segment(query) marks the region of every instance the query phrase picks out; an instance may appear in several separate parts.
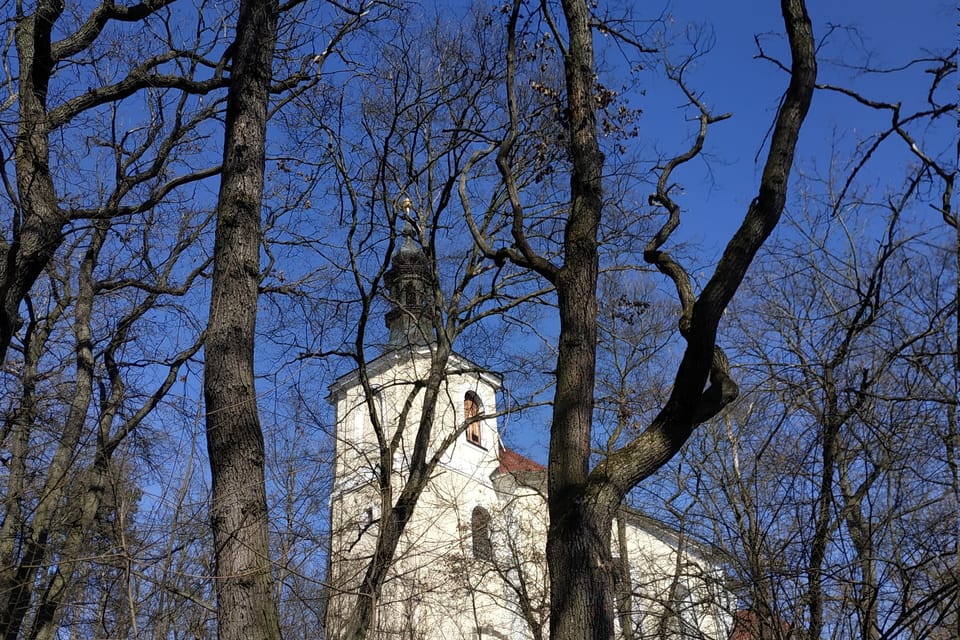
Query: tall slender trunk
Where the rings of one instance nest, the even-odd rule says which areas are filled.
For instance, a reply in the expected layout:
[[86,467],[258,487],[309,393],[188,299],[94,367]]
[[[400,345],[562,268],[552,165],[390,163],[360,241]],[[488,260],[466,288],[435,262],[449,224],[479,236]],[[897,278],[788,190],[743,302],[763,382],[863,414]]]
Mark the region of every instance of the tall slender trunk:
[[621,627],[621,635],[624,640],[634,640],[633,580],[631,575],[630,556],[626,527],[626,521],[622,515],[616,518],[618,551],[619,555],[619,564],[616,568],[619,574],[617,587],[618,615]]
[[[820,638],[823,626],[823,568],[831,525],[830,508],[832,497],[832,445],[828,442],[823,445],[822,456],[821,483],[817,501],[817,506],[814,523],[814,532],[807,572],[807,606],[809,618],[809,624],[807,637],[811,640]],[[829,440],[835,440],[825,433]]]
[[6,640],[15,640],[19,637],[33,601],[38,576],[49,567],[49,541],[51,533],[74,515],[64,518],[65,497],[71,484],[71,476],[77,469],[77,449],[83,434],[83,428],[93,395],[94,369],[93,339],[91,326],[95,291],[92,273],[106,230],[97,230],[82,262],[78,279],[78,293],[74,308],[73,328],[75,341],[76,371],[70,408],[63,425],[54,454],[48,466],[46,479],[39,494],[40,498],[28,522],[24,522],[23,549],[19,564],[4,571],[8,592],[0,594],[5,599],[0,602],[0,636]]
[[562,4],[568,28],[569,42],[564,61],[569,115],[570,156],[572,160],[571,203],[564,237],[565,261],[556,281],[561,330],[549,457],[548,496],[550,523],[547,545],[551,587],[551,638],[558,640],[606,639],[612,637],[614,626],[613,569],[610,548],[613,512],[597,511],[597,505],[585,501],[591,446],[596,358],[597,324],[598,231],[602,207],[602,176],[604,158],[598,143],[595,108],[592,31],[588,7],[583,1],[565,0]]
[[807,607],[809,618],[807,637],[811,640],[820,639],[823,628],[824,620],[823,570],[830,536],[833,526],[832,508],[834,497],[834,482],[839,434],[841,423],[838,413],[836,393],[832,392],[833,386],[833,371],[828,368],[824,373],[827,394],[825,414],[822,420],[822,431],[820,479],[813,525],[814,529],[808,565]]
[[206,407],[206,432],[212,484],[211,521],[214,536],[219,636],[222,640],[279,639],[280,632],[269,553],[268,517],[264,469],[265,453],[263,436],[258,414],[254,376],[254,338],[260,274],[261,212],[264,181],[267,112],[279,10],[278,0],[241,0],[234,49],[235,54],[227,103],[222,179],[218,202],[211,301],[205,347],[204,391]]
[[849,465],[849,460],[842,456],[838,462],[839,480],[843,507],[841,513],[856,554],[856,561],[860,569],[859,592],[857,596],[857,610],[860,620],[860,637],[864,640],[879,640],[881,634],[879,612],[879,602],[880,592],[877,571],[877,552],[874,540],[874,526],[869,514],[864,512],[863,505],[864,496],[879,474],[874,471],[858,489],[853,487]]

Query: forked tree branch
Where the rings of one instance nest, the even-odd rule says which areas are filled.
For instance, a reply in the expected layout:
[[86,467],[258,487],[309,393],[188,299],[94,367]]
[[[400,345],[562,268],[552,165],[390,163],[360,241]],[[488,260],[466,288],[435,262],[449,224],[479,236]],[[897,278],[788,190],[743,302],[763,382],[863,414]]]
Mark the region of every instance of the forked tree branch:
[[[742,224],[728,244],[713,275],[692,307],[687,334],[687,346],[674,379],[674,385],[669,399],[647,429],[638,437],[597,465],[590,476],[590,494],[603,505],[616,505],[639,482],[650,475],[674,456],[699,422],[712,416],[735,397],[725,358],[716,347],[716,335],[720,319],[740,284],[754,256],[773,230],[780,218],[785,203],[788,182],[800,130],[810,105],[816,80],[815,42],[810,20],[802,0],[782,0],[781,5],[785,27],[790,43],[792,61],[790,82],[777,116],[757,195],[750,204]],[[703,391],[709,378],[711,385]]]

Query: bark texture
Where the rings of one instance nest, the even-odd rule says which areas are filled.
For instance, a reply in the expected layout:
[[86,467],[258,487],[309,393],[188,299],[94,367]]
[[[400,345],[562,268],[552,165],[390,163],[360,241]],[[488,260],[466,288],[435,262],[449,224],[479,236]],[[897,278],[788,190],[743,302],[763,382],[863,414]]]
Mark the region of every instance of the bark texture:
[[612,510],[585,500],[590,458],[596,359],[597,322],[598,232],[602,206],[601,177],[604,159],[599,147],[595,115],[592,31],[587,4],[580,0],[565,0],[562,4],[570,39],[564,61],[568,103],[572,165],[570,210],[564,237],[564,263],[555,280],[561,327],[548,470],[549,527],[547,553],[551,586],[551,639],[608,638],[613,637],[614,601],[612,557],[610,553]]
[[19,207],[14,213],[11,242],[0,241],[0,363],[4,360],[7,348],[20,323],[19,308],[25,296],[62,241],[62,229],[69,219],[59,206],[50,171],[49,125],[47,114],[47,92],[55,60],[51,50],[51,34],[64,9],[63,3],[57,0],[42,0],[32,15],[21,17],[17,24],[14,37],[21,70],[19,81],[19,119],[14,151]]
[[211,518],[215,548],[219,636],[222,640],[278,639],[280,634],[269,554],[268,518],[264,470],[264,441],[258,415],[254,375],[254,339],[260,275],[261,209],[264,182],[266,121],[279,9],[277,0],[242,0],[240,6],[230,88],[228,93],[222,178],[218,203],[211,302],[205,348],[204,386],[208,451],[212,483]]
[[[597,331],[597,229],[601,218],[603,157],[597,143],[591,22],[586,2],[579,0],[563,0],[569,40],[565,61],[572,166],[570,210],[564,240],[565,260],[555,279],[561,323],[556,389],[549,460],[549,497],[550,525],[547,548],[551,585],[551,639],[556,640],[610,639],[614,630],[614,568],[610,550],[612,520],[619,504],[633,487],[673,458],[698,424],[712,417],[737,396],[736,386],[728,375],[726,358],[716,345],[717,328],[722,315],[741,282],[752,259],[779,221],[786,199],[787,185],[801,126],[811,102],[816,76],[814,37],[803,0],[782,0],[781,6],[792,55],[791,80],[778,113],[759,189],[741,226],[728,245],[715,272],[698,298],[684,306],[680,330],[687,343],[668,402],[643,434],[589,471]],[[672,277],[669,265],[657,263],[662,254],[654,249],[646,258]]]

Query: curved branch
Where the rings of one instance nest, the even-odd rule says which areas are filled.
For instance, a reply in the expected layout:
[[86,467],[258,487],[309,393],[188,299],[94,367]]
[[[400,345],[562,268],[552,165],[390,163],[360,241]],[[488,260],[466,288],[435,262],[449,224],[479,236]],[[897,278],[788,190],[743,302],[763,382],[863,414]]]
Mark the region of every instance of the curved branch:
[[[792,56],[791,79],[777,116],[758,194],[749,207],[743,223],[727,246],[713,275],[694,305],[687,334],[687,347],[675,377],[673,389],[667,402],[648,428],[637,438],[599,463],[590,475],[590,495],[602,505],[617,504],[635,484],[647,477],[672,458],[688,438],[697,424],[715,414],[736,397],[736,387],[729,375],[725,354],[716,345],[716,334],[720,318],[740,284],[754,256],[779,221],[785,202],[788,179],[800,130],[810,105],[816,80],[815,44],[811,24],[803,0],[782,0],[781,5]],[[708,378],[711,385],[704,391]]]
[[179,57],[179,53],[171,51],[151,58],[131,71],[121,82],[90,89],[85,93],[67,101],[50,111],[48,116],[49,128],[53,130],[66,124],[80,113],[98,106],[126,98],[141,90],[163,88],[178,89],[186,93],[196,95],[206,95],[212,91],[226,87],[229,81],[222,74],[220,69],[213,78],[205,80],[195,80],[177,75],[148,73],[150,70]]
[[686,335],[691,321],[695,296],[688,273],[669,253],[660,249],[679,225],[681,208],[670,195],[671,188],[670,179],[674,170],[698,156],[703,148],[709,125],[730,118],[730,113],[715,116],[711,115],[705,104],[688,88],[683,78],[685,63],[675,71],[668,71],[668,75],[675,80],[691,104],[699,110],[699,129],[692,145],[688,150],[670,159],[666,164],[657,183],[656,192],[649,197],[649,204],[663,206],[668,211],[668,219],[646,246],[643,255],[645,261],[673,280],[681,306],[681,316],[679,322],[681,334]]
[[172,4],[175,0],[148,0],[132,6],[118,6],[109,0],[97,6],[90,14],[85,22],[72,34],[54,43],[51,48],[51,58],[55,61],[59,61],[81,52],[92,44],[100,34],[109,21],[114,20],[122,22],[134,22],[142,20],[163,7]]
[[516,60],[516,27],[522,2],[518,0],[514,3],[508,26],[508,42],[506,55],[507,69],[506,90],[510,123],[506,136],[500,144],[496,158],[496,164],[503,179],[512,213],[512,235],[516,250],[496,253],[512,259],[518,254],[523,260],[517,264],[534,270],[554,285],[559,275],[558,267],[535,252],[526,237],[524,227],[524,211],[517,186],[511,168],[511,154],[517,135],[519,119],[515,88]]

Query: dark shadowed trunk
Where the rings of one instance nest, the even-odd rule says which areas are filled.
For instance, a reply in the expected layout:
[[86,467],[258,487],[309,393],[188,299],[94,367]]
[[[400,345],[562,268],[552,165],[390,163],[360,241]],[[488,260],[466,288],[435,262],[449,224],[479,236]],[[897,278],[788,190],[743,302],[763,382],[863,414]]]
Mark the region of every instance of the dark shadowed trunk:
[[570,210],[564,238],[564,265],[555,278],[561,327],[549,460],[548,487],[550,524],[547,548],[551,585],[551,638],[610,638],[613,632],[614,601],[612,560],[610,551],[612,510],[598,511],[596,504],[584,501],[591,447],[597,330],[598,229],[602,206],[601,177],[604,159],[598,143],[594,99],[594,76],[592,31],[587,3],[569,0],[562,3],[570,40],[564,62],[568,103],[572,165]]
[[[667,227],[656,237],[645,257],[673,280],[681,294],[683,312],[679,328],[688,345],[677,371],[671,396],[657,417],[639,437],[589,471],[597,331],[597,233],[602,207],[601,176],[604,161],[597,142],[591,19],[585,1],[565,0],[563,4],[569,38],[565,61],[572,169],[570,210],[564,237],[564,264],[555,277],[561,326],[549,463],[550,526],[547,547],[551,586],[551,637],[555,640],[608,640],[614,633],[613,565],[610,550],[612,519],[618,506],[629,490],[672,458],[689,437],[694,427],[717,413],[737,396],[736,386],[729,377],[726,357],[716,345],[717,326],[756,252],[773,230],[782,212],[799,131],[811,101],[816,73],[812,30],[803,0],[782,0],[782,10],[792,56],[791,80],[777,117],[758,193],[749,207],[743,223],[727,247],[716,270],[698,298],[694,298],[688,275],[658,248],[673,230]],[[664,190],[655,199],[673,213],[674,204]]]
[[[200,169],[188,175],[168,175],[168,158],[176,157],[185,129],[192,129],[202,118],[190,123],[189,117],[166,129],[156,157],[149,157],[150,145],[137,150],[141,163],[130,161],[125,170],[120,172],[106,203],[92,209],[70,209],[87,200],[92,186],[75,177],[64,182],[50,170],[63,171],[64,158],[51,162],[51,138],[68,131],[78,117],[92,114],[107,104],[119,105],[128,98],[137,101],[137,93],[175,86],[182,90],[203,95],[224,85],[220,70],[200,81],[161,72],[176,57],[194,60],[195,52],[184,50],[182,41],[177,43],[178,54],[149,55],[143,60],[105,74],[93,73],[87,77],[93,84],[81,92],[65,91],[60,69],[87,65],[99,56],[97,48],[111,34],[108,25],[132,24],[150,19],[173,0],[158,0],[126,6],[110,1],[87,3],[79,11],[87,16],[76,24],[77,9],[66,10],[63,0],[37,0],[30,13],[24,13],[24,2],[19,4],[9,24],[15,24],[13,38],[17,66],[16,87],[17,120],[12,159],[16,174],[15,185],[3,180],[3,186],[11,200],[0,238],[0,362],[4,362],[11,341],[22,323],[21,304],[64,241],[64,232],[73,220],[139,213],[150,209],[174,188],[213,174],[217,169]],[[147,186],[145,199],[136,203],[131,196],[136,186]],[[145,126],[162,129],[155,121]],[[57,193],[75,188],[75,193]]]
[[264,442],[257,410],[253,355],[260,269],[261,205],[264,182],[266,121],[279,8],[276,0],[241,0],[227,108],[222,179],[218,203],[210,313],[205,346],[206,362],[204,374],[207,438],[212,484],[211,522],[214,535],[219,636],[223,640],[255,640],[280,637],[277,608],[273,596],[264,469]]
[[52,31],[65,6],[55,0],[40,1],[33,15],[20,16],[15,31],[15,41],[21,71],[18,85],[19,113],[18,132],[14,152],[19,205],[11,225],[11,242],[0,239],[0,364],[4,361],[6,351],[20,321],[19,312],[22,301],[62,241],[62,229],[68,217],[60,210],[50,171],[49,125],[47,115],[47,101],[48,85],[55,61],[51,51]]

